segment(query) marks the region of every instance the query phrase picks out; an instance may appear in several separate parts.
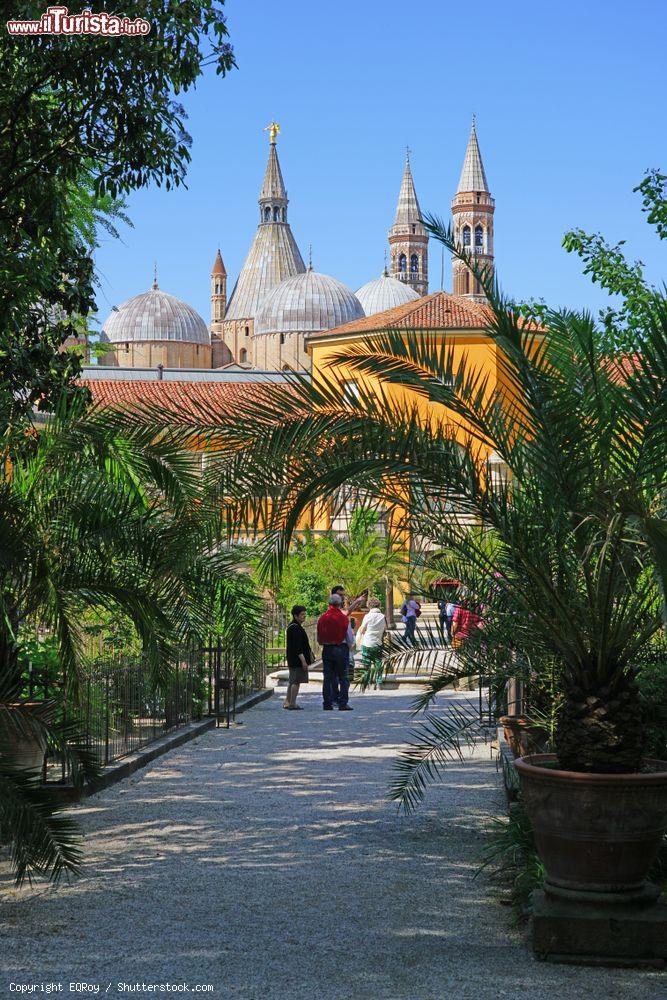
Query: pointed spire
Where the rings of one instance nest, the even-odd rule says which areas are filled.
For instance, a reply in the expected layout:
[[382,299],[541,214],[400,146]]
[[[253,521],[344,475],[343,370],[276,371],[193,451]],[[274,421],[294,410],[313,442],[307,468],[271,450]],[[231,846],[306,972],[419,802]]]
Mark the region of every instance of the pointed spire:
[[220,249],[218,248],[211,274],[214,275],[221,275],[226,276],[227,274],[221,255]]
[[479,147],[476,130],[476,119],[473,113],[471,130],[462,170],[457,190],[457,194],[465,192],[489,191],[488,185]]
[[382,274],[382,277],[388,277],[389,275],[387,265],[387,251],[385,248],[384,253],[384,266]]
[[406,162],[394,221],[394,225],[408,225],[421,222],[421,213],[414,185],[409,158],[410,150],[406,147]]
[[308,265],[308,266],[307,270],[311,272],[312,272],[313,268],[312,267],[312,244],[309,244]]
[[152,290],[157,290],[159,289],[157,277],[157,261],[154,261],[154,278],[152,286]]
[[279,162],[275,143],[271,143],[268,161],[262,186],[259,197],[260,204],[265,201],[276,202],[276,201],[287,202],[287,194],[284,183]]

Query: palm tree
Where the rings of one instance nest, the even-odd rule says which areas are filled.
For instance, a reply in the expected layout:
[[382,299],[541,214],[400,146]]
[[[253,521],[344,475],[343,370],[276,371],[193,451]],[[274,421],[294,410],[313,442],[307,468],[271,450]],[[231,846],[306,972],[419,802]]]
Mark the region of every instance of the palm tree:
[[[219,477],[221,494],[238,501],[234,512],[241,520],[253,517],[258,497],[268,498],[268,529],[262,558],[266,574],[278,574],[300,519],[311,504],[334,496],[344,484],[403,512],[403,528],[428,539],[434,549],[455,554],[482,579],[493,579],[498,598],[523,626],[504,642],[520,651],[522,641],[543,648],[559,665],[564,694],[555,743],[562,766],[573,771],[635,771],[642,761],[643,734],[635,665],[642,651],[661,628],[667,572],[667,523],[665,519],[665,466],[667,415],[667,301],[656,293],[650,300],[633,363],[622,370],[600,351],[594,320],[587,313],[552,312],[545,330],[528,323],[436,219],[429,220],[433,235],[468,263],[490,299],[486,334],[498,345],[499,383],[493,387],[470,361],[458,363],[444,336],[408,331],[379,331],[361,344],[342,349],[333,361],[359,376],[359,399],[342,399],[335,369],[310,383],[295,376],[290,392],[269,390],[258,404],[249,401],[241,422],[203,406],[199,415],[201,433],[216,439],[220,451],[211,473]],[[392,390],[398,384],[427,400],[437,420],[424,421],[415,402],[397,402]],[[493,534],[494,547],[476,542],[468,527],[471,519]],[[458,425],[466,428],[467,447],[461,448]]]
[[239,570],[240,556],[223,545],[225,528],[219,511],[205,501],[196,455],[167,431],[159,435],[130,413],[73,413],[56,416],[37,434],[30,435],[5,456],[6,475],[0,483],[0,787],[0,840],[10,844],[17,882],[33,873],[55,878],[78,869],[81,855],[74,824],[55,815],[58,807],[49,792],[39,786],[39,776],[22,769],[16,753],[17,740],[28,735],[66,755],[75,778],[94,778],[98,764],[74,722],[59,723],[58,699],[41,708],[22,704],[23,683],[19,656],[26,623],[37,622],[56,638],[63,683],[60,704],[66,703],[72,720],[87,648],[81,614],[86,608],[128,618],[134,627],[156,686],[168,681],[174,651],[189,640],[201,640],[215,624],[235,634],[239,668],[256,661],[262,635],[258,599],[246,575]]

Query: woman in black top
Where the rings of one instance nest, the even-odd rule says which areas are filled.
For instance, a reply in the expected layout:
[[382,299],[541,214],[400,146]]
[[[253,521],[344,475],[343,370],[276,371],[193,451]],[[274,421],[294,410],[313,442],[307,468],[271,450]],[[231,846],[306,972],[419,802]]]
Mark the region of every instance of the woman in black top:
[[292,710],[301,710],[301,706],[296,705],[296,700],[300,684],[308,681],[308,667],[313,659],[308,637],[303,627],[306,616],[306,607],[296,604],[292,609],[292,621],[286,631],[286,656],[289,673],[289,679],[284,708]]

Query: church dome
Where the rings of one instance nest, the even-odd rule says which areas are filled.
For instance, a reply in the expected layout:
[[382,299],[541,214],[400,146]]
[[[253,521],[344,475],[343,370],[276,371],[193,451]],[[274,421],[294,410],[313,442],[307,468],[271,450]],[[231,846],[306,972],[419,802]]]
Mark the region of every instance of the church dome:
[[110,313],[102,328],[102,339],[112,343],[168,341],[210,345],[210,334],[202,317],[187,303],[159,289],[155,281],[150,291],[129,298]]
[[390,276],[385,272],[380,278],[370,281],[364,285],[355,293],[361,304],[367,317],[417,299],[421,296],[409,285]]
[[364,316],[363,307],[351,290],[335,278],[309,270],[304,273],[295,275],[284,280],[265,297],[256,316],[254,331],[256,335],[279,333],[312,333],[328,330]]

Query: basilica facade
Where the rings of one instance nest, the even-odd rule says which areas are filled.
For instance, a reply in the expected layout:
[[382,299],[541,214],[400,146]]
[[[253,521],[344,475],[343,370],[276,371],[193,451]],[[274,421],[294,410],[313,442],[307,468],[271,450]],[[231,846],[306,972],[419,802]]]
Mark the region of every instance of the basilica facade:
[[[408,155],[406,161],[393,223],[388,234],[389,267],[354,292],[335,277],[316,272],[304,260],[288,220],[288,199],[277,150],[278,125],[271,123],[268,160],[258,199],[259,215],[257,228],[244,264],[229,295],[228,278],[221,251],[217,250],[210,277],[211,317],[208,326],[192,307],[159,288],[155,279],[150,290],[130,298],[114,309],[104,324],[101,337],[110,347],[100,364],[122,368],[230,369],[270,371],[311,370],[312,360],[307,344],[320,334],[415,301],[429,294],[428,235],[423,223]],[[484,264],[494,267],[493,228],[494,200],[490,194],[473,121],[458,187],[452,202],[453,230],[458,241]],[[474,304],[485,301],[481,289],[466,266],[454,260],[454,296]]]

